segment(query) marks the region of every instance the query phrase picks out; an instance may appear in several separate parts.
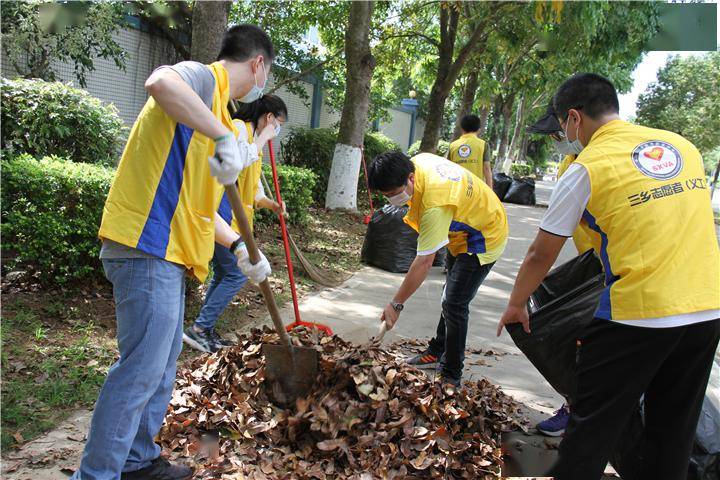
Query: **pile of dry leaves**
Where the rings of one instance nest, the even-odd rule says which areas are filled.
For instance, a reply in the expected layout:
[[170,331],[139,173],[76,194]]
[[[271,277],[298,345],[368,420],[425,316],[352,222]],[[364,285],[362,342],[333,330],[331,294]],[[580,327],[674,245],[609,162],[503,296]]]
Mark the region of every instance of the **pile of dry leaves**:
[[242,338],[236,347],[198,358],[187,368],[180,372],[168,415],[160,436],[163,447],[175,457],[188,458],[197,465],[196,478],[299,478],[424,478],[438,476],[449,478],[497,478],[500,468],[500,433],[517,426],[518,406],[489,381],[468,382],[460,389],[441,385],[403,362],[405,356],[397,345],[385,348],[352,345],[335,336],[322,338],[317,332],[297,331],[293,339],[297,344],[315,345],[320,352],[320,374],[313,393],[286,410],[269,402],[264,385],[264,358],[261,353],[261,343],[278,343],[277,334],[257,330]]

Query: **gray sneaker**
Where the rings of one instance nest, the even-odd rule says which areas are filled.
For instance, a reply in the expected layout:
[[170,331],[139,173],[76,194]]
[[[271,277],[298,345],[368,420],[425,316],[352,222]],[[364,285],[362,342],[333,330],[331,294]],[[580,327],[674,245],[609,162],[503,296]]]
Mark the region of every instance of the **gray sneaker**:
[[213,353],[222,347],[215,344],[212,336],[213,330],[205,330],[201,332],[196,331],[192,325],[183,332],[183,339],[184,343],[197,350],[210,353]]
[[213,342],[217,349],[231,347],[235,345],[235,343],[231,341],[224,339],[218,335],[213,328],[209,333],[209,334]]

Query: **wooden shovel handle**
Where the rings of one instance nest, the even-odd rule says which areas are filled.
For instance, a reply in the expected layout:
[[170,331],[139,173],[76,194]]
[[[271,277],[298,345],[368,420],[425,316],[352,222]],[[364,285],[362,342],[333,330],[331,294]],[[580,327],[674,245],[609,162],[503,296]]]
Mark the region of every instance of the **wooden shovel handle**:
[[[239,227],[241,236],[246,245],[248,251],[250,262],[254,265],[260,261],[260,253],[258,249],[248,220],[244,210],[237,186],[235,184],[225,185],[225,190],[235,218]],[[280,337],[281,341],[288,349],[292,354],[292,346],[289,337],[286,332],[268,279],[266,278],[259,286],[276,331]]]

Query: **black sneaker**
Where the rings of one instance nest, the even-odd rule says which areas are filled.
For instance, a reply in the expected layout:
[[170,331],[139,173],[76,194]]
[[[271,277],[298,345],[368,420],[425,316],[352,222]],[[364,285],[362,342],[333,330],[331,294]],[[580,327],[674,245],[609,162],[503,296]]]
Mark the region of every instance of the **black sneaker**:
[[408,364],[420,369],[434,369],[438,367],[439,363],[439,357],[433,354],[428,350],[418,355],[407,360]]
[[213,328],[208,334],[209,334],[213,342],[217,349],[230,347],[235,345],[235,343],[228,340],[224,339],[218,335]]
[[154,460],[150,466],[133,472],[121,473],[121,480],[183,480],[190,479],[193,472],[191,468],[185,465],[179,464],[172,464],[162,456]]
[[212,330],[205,330],[201,332],[196,331],[192,325],[183,332],[183,339],[184,343],[197,350],[210,353],[217,351],[221,347],[217,346],[213,340],[212,334]]
[[462,380],[460,379],[455,379],[448,376],[442,375],[440,377],[440,382],[444,385],[450,385],[458,389],[461,385]]

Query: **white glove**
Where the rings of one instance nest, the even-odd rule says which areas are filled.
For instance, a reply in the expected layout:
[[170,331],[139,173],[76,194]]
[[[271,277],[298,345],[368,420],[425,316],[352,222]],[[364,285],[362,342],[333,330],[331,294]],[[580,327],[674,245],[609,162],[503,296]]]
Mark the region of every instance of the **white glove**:
[[215,139],[215,155],[209,159],[211,174],[221,185],[230,185],[235,183],[241,170],[244,168],[244,162],[234,136],[231,132],[221,137]]
[[253,265],[250,261],[248,252],[244,242],[239,242],[237,246],[232,250],[238,260],[238,266],[244,275],[254,284],[261,284],[271,273],[271,267],[268,261],[262,252],[259,251],[260,258],[259,262]]

